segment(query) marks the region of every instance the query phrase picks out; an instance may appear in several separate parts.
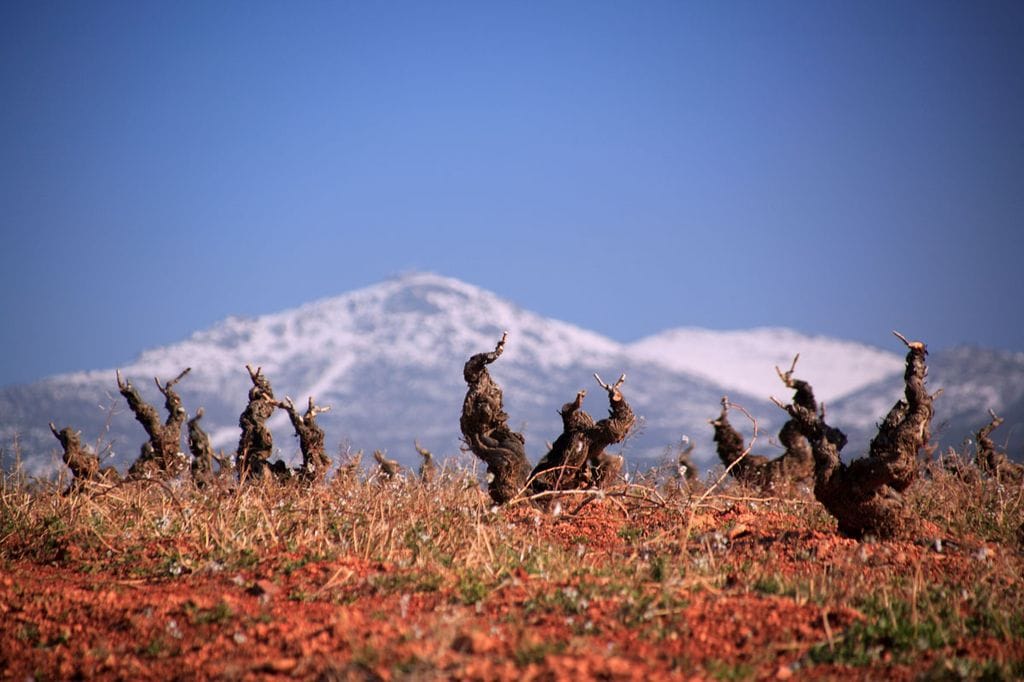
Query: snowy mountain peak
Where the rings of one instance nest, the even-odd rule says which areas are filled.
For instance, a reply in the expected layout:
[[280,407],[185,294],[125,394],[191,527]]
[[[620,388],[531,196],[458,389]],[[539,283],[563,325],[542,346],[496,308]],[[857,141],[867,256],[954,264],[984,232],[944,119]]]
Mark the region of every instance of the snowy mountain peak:
[[[205,407],[204,423],[216,447],[231,451],[238,442],[238,421],[250,384],[244,365],[262,366],[277,394],[301,401],[310,396],[333,409],[321,418],[330,448],[385,449],[405,464],[415,460],[414,437],[441,457],[459,452],[458,418],[465,389],[461,368],[470,355],[493,348],[504,329],[511,333],[504,356],[491,369],[505,391],[506,407],[516,428],[526,434],[528,451],[535,459],[561,429],[556,409],[581,388],[593,388],[592,372],[608,376],[627,371],[626,395],[645,424],[625,445],[627,457],[658,457],[686,434],[701,444],[694,458],[705,466],[715,459],[707,419],[715,415],[723,392],[743,403],[768,432],[779,425],[782,413],[767,401],[767,396],[787,397],[773,367],[787,368],[794,354],[800,353],[799,376],[812,382],[820,399],[830,402],[838,426],[869,429],[901,393],[902,358],[898,353],[775,327],[729,332],[680,327],[627,345],[562,321],[545,318],[473,285],[431,273],[410,273],[355,291],[254,318],[231,317],[176,344],[149,350],[121,369],[151,403],[163,404],[150,378],[175,376],[186,366],[194,369],[179,386],[188,412]],[[0,447],[17,434],[26,452],[39,454],[47,466],[57,446],[46,424],[50,420],[82,430],[85,439],[113,443],[111,463],[124,467],[136,457],[143,435],[116,391],[113,368],[53,377],[33,385],[0,390]],[[947,395],[956,395],[955,383],[971,395],[957,402],[973,406],[964,424],[984,417],[984,409],[1009,409],[1020,393],[993,390],[1003,377],[1020,376],[999,370],[1022,364],[1014,358],[991,357],[971,381],[946,381]],[[298,453],[286,415],[280,412],[269,421],[280,456],[293,461]],[[596,416],[604,413],[599,391],[593,391],[585,407]],[[955,376],[941,361],[936,369]]]
[[800,355],[796,376],[812,381],[819,400],[832,401],[901,370],[904,362],[899,354],[858,343],[826,337],[805,335],[790,329],[765,327],[747,330],[719,331],[688,327],[669,330],[633,343],[629,348],[633,353],[676,370],[688,372],[720,383],[730,389],[759,397],[780,396],[785,393],[774,368],[788,369],[796,354]]
[[264,366],[269,374],[285,367],[310,366],[316,373],[338,375],[359,356],[378,356],[433,368],[443,357],[468,355],[491,347],[505,329],[511,333],[505,357],[515,362],[532,363],[540,369],[563,368],[582,358],[595,365],[616,356],[631,356],[720,384],[729,391],[765,398],[781,392],[774,366],[788,367],[794,354],[800,353],[799,374],[813,378],[820,398],[827,401],[838,399],[901,369],[900,355],[849,341],[805,335],[782,327],[722,332],[688,327],[675,329],[626,345],[571,324],[541,317],[479,287],[433,273],[412,272],[343,295],[317,300],[289,310],[254,318],[232,317],[175,345],[146,351],[130,368],[167,375],[182,366],[217,368],[216,375],[244,363]]
[[543,318],[503,299],[493,293],[454,279],[428,273],[412,273],[340,296],[321,300],[281,314],[258,319],[257,323],[277,329],[281,338],[276,343],[308,351],[326,346],[361,350],[430,365],[435,364],[438,356],[448,353],[467,355],[492,347],[503,331],[508,330],[512,338],[507,351],[508,357],[527,359],[541,366],[563,366],[578,354],[605,354],[620,351],[620,345],[599,335],[563,322]]

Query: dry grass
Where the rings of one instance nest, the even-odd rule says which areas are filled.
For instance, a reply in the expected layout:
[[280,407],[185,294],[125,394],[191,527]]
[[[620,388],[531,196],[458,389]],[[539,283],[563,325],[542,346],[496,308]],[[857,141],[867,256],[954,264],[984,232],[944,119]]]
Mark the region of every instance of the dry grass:
[[[590,635],[579,620],[599,602],[613,623],[594,627],[655,643],[694,626],[686,608],[697,598],[761,604],[769,613],[781,603],[820,612],[821,639],[793,641],[787,629],[761,653],[720,660],[709,642],[707,657],[694,662],[707,676],[725,678],[761,674],[784,654],[805,668],[842,666],[876,671],[900,664],[963,677],[1024,674],[1024,595],[1020,577],[1024,568],[1024,492],[981,477],[967,482],[936,465],[908,493],[908,504],[922,521],[916,537],[907,542],[861,543],[837,537],[834,522],[806,490],[785,488],[766,494],[712,477],[692,488],[656,472],[604,492],[545,496],[543,510],[529,499],[496,509],[480,488],[475,472],[445,467],[430,484],[403,477],[387,483],[372,477],[336,478],[326,485],[225,483],[198,490],[189,480],[96,485],[84,493],[62,495],[66,483],[33,482],[9,473],[0,485],[0,561],[62,566],[84,574],[96,572],[126,580],[171,581],[190,575],[288,575],[310,564],[328,566],[326,577],[289,595],[297,601],[345,602],[389,594],[437,593],[466,608],[496,608],[502,591],[526,576],[533,586],[522,605],[523,622],[550,611],[575,624],[559,647],[534,649],[527,638],[517,650],[516,666],[536,665]],[[372,567],[359,583],[351,579],[359,566]]]

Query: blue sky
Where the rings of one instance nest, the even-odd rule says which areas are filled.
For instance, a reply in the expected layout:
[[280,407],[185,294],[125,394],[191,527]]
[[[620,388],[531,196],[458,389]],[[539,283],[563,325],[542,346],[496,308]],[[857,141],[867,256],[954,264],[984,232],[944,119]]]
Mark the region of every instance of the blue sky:
[[727,329],[776,324],[890,347],[893,327],[940,348],[964,342],[1024,351],[1024,4],[1017,2],[589,2],[493,3],[15,2],[0,3],[0,311],[3,321],[0,386],[60,372],[125,364],[144,348],[171,343],[228,315],[257,315],[358,288],[411,269],[428,270],[474,282],[530,309],[627,341],[682,324]]

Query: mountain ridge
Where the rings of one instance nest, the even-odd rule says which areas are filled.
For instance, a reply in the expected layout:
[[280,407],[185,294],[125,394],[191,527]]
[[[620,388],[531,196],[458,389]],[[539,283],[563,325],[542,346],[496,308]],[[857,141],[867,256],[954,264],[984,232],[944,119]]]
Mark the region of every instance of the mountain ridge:
[[[819,399],[830,402],[902,369],[904,359],[896,353],[861,343],[817,335],[806,335],[784,327],[759,327],[743,330],[709,330],[696,327],[677,327],[639,340],[629,345],[633,351],[651,359],[657,358],[671,367],[709,378],[727,387],[752,395],[777,395],[781,387],[774,367],[787,369],[801,346],[811,345],[812,352],[801,352],[797,369],[801,375],[814,377],[815,392]],[[838,356],[844,358],[844,362],[838,365],[833,359]]]
[[[623,448],[636,460],[652,461],[671,451],[685,434],[698,443],[697,462],[707,466],[715,457],[706,420],[715,416],[723,393],[745,406],[757,417],[763,434],[782,423],[783,413],[767,402],[768,395],[787,397],[773,367],[788,367],[794,353],[802,354],[797,372],[815,386],[837,420],[854,414],[855,429],[868,430],[865,402],[889,402],[872,420],[878,420],[900,395],[901,357],[895,353],[840,339],[808,336],[779,327],[727,332],[681,327],[625,344],[562,321],[545,318],[474,285],[430,273],[412,273],[338,296],[321,298],[297,307],[253,318],[229,317],[177,343],[146,350],[121,369],[154,405],[162,405],[151,377],[170,378],[189,365],[193,370],[179,386],[188,412],[204,406],[204,422],[216,447],[232,452],[238,441],[238,421],[250,383],[244,365],[262,366],[278,396],[304,401],[309,394],[334,409],[321,417],[332,457],[342,448],[385,449],[406,465],[415,462],[414,437],[441,456],[458,454],[458,418],[465,389],[461,367],[469,355],[492,348],[504,329],[511,332],[506,352],[491,370],[505,390],[506,407],[514,424],[526,430],[528,451],[535,460],[561,429],[555,410],[581,388],[592,388],[594,370],[605,376],[629,375],[623,391],[645,423]],[[46,425],[49,420],[83,430],[86,442],[104,433],[113,444],[106,461],[124,469],[134,458],[144,437],[117,393],[111,369],[68,373],[23,386],[0,389],[0,444],[9,444],[16,432],[40,472],[58,449]],[[279,412],[270,422],[281,457],[294,462],[299,455],[286,416]],[[594,391],[584,407],[599,417],[606,409]],[[876,384],[875,395],[846,400]]]

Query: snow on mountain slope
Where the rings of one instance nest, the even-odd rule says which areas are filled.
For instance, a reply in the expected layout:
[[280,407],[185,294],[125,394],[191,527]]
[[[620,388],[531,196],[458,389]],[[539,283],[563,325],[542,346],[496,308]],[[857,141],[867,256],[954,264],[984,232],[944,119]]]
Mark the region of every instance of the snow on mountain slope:
[[[1024,354],[962,346],[929,353],[927,387],[930,392],[942,391],[934,403],[933,431],[935,440],[944,446],[958,448],[988,421],[988,410],[992,409],[1005,419],[1005,423],[992,434],[994,442],[1005,447],[1011,456],[1021,460],[1024,453]],[[873,433],[877,424],[903,393],[902,376],[892,376],[865,387],[832,404],[829,408],[830,422],[848,432],[852,438],[865,442]],[[848,447],[844,454],[854,457],[864,453]]]
[[[785,415],[765,397],[788,397],[772,368],[788,366],[795,352],[802,353],[797,375],[810,380],[823,400],[857,394],[829,413],[851,419],[855,428],[868,427],[882,417],[900,393],[901,357],[895,354],[840,340],[806,336],[779,328],[724,333],[682,328],[626,346],[582,328],[536,315],[475,286],[432,274],[416,273],[289,310],[254,318],[229,318],[181,342],[147,351],[121,369],[149,402],[163,408],[152,377],[171,378],[187,366],[194,369],[178,386],[188,412],[204,407],[203,424],[216,447],[232,453],[239,439],[238,421],[250,384],[244,365],[261,366],[281,399],[286,395],[301,403],[310,395],[333,410],[320,417],[331,456],[345,449],[383,449],[406,465],[418,460],[412,444],[415,438],[441,457],[459,454],[459,416],[466,389],[461,370],[470,354],[491,350],[506,328],[510,334],[505,353],[490,369],[504,390],[506,407],[514,427],[525,432],[529,456],[535,461],[561,430],[557,409],[583,387],[589,390],[584,409],[600,419],[608,407],[591,374],[596,371],[609,380],[626,371],[625,393],[643,423],[620,449],[634,465],[658,459],[686,435],[696,443],[694,462],[705,467],[716,460],[709,419],[717,415],[723,392],[755,415],[763,433],[756,452],[773,455],[780,451],[770,441]],[[82,430],[84,442],[96,443],[108,463],[125,469],[137,456],[145,435],[118,394],[112,369],[55,376],[31,385],[0,388],[0,445],[9,455],[15,434],[30,472],[43,473],[60,467],[59,448],[46,422]],[[974,370],[947,383],[947,395],[963,382],[965,394],[957,401],[983,409],[1002,409],[985,396],[1013,362],[994,356],[982,381]],[[300,458],[295,437],[283,411],[270,420],[278,456],[294,463]],[[858,431],[846,451],[859,454],[868,436]],[[751,425],[736,422],[748,438]]]
[[[780,397],[785,393],[774,368],[788,369],[795,354],[800,353],[797,375],[812,380],[818,399],[830,402],[886,377],[902,372],[902,359],[899,354],[853,342],[819,336],[809,336],[785,328],[757,328],[749,330],[719,331],[685,327],[666,331],[633,343],[627,348],[635,355],[664,365],[672,369],[697,375],[720,384],[730,391],[738,391],[763,398],[774,395]],[[893,339],[893,348],[899,348],[899,342]]]
[[[511,335],[504,356],[491,370],[505,388],[506,404],[516,426],[527,432],[529,452],[539,458],[545,443],[557,437],[560,424],[555,410],[582,388],[592,389],[587,408],[600,418],[606,410],[591,375],[595,370],[612,377],[625,370],[631,377],[627,386],[638,407],[650,404],[655,411],[670,406],[679,414],[713,414],[719,388],[678,373],[655,402],[646,398],[642,376],[665,383],[660,367],[628,357],[619,343],[567,323],[546,319],[463,282],[430,274],[412,274],[344,295],[253,319],[230,318],[179,343],[148,351],[121,369],[151,403],[162,405],[151,377],[171,378],[187,366],[194,368],[178,387],[189,412],[202,405],[206,413],[203,423],[216,447],[230,451],[238,444],[238,416],[244,407],[250,382],[243,365],[261,366],[279,397],[288,395],[301,402],[310,394],[333,409],[319,419],[328,435],[328,448],[386,449],[406,464],[415,459],[412,441],[417,438],[441,456],[458,453],[458,420],[465,389],[461,368],[471,354],[492,349],[504,329]],[[144,435],[115,389],[113,369],[58,376],[30,386],[0,390],[0,437],[8,440],[17,432],[25,449],[53,453],[57,445],[45,425],[49,419],[81,429],[85,440],[113,441],[111,462],[124,468],[135,457]],[[679,421],[656,412],[651,421],[656,423],[630,445],[638,452],[650,453],[679,437]],[[294,461],[299,454],[283,411],[269,421],[282,457]]]
[[367,355],[429,367],[438,365],[447,353],[463,354],[493,345],[505,326],[518,339],[508,350],[509,356],[547,368],[565,366],[581,355],[605,355],[620,350],[616,342],[559,321],[545,319],[505,301],[491,293],[457,280],[430,274],[412,274],[342,296],[324,299],[290,310],[253,319],[231,318],[178,344],[144,353],[134,365],[167,373],[187,364],[207,366],[219,373],[237,371],[239,358],[250,358],[252,362],[263,365],[268,373],[304,366],[307,378],[320,377],[328,364],[336,374],[343,374],[343,367]]

